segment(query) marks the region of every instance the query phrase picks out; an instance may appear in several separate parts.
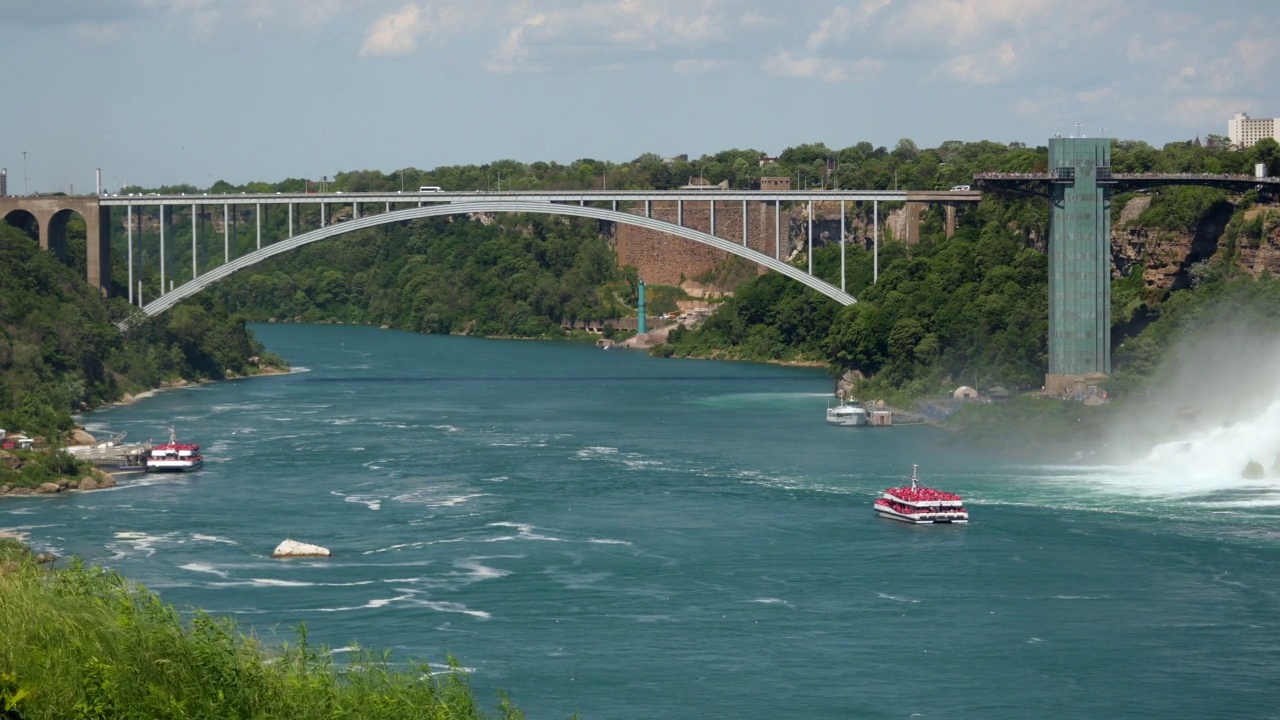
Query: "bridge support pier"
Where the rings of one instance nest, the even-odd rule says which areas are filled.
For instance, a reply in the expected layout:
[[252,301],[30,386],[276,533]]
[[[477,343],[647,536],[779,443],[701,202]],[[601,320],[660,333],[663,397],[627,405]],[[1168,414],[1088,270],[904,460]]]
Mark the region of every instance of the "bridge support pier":
[[921,216],[926,206],[926,203],[920,202],[907,202],[905,208],[906,242],[910,246],[918,243],[920,238],[920,232]]
[[953,203],[946,203],[944,206],[945,215],[944,224],[945,238],[950,239],[954,236],[957,224],[957,206]]

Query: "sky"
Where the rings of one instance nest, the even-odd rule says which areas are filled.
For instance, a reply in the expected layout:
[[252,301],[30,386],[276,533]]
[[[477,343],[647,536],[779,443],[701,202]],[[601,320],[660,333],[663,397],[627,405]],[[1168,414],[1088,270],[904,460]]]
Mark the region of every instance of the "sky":
[[929,148],[947,140],[1043,143],[1056,133],[1113,136],[1156,144],[1226,132],[1228,118],[1241,110],[1255,117],[1280,116],[1275,69],[1280,66],[1280,13],[1266,0],[708,0],[0,0],[0,167],[8,167],[10,193],[93,190],[95,168],[101,168],[104,186],[235,183],[330,176],[340,171],[485,163],[500,159],[567,163],[583,158],[623,163],[645,153],[698,155],[743,147],[774,155],[787,147],[818,141],[839,149],[863,141],[891,148],[903,137]]

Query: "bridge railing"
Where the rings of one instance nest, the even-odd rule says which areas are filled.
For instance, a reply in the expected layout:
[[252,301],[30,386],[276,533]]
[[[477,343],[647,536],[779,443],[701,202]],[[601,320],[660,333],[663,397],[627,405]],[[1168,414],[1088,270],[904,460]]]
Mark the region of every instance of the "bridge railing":
[[[1235,173],[1116,173],[1109,168],[1099,167],[1096,176],[1098,180],[1125,181],[1139,181],[1143,180],[1162,181],[1224,181],[1263,184],[1280,184],[1280,177],[1258,177],[1249,174]],[[1074,177],[1074,168],[1059,168],[1057,173],[995,172],[974,173],[974,180],[1040,181],[1051,181]]]

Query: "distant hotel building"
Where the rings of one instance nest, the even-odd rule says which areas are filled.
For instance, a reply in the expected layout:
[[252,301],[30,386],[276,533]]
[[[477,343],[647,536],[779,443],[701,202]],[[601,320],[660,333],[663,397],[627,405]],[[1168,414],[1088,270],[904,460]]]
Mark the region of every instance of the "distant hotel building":
[[1263,138],[1271,138],[1280,142],[1280,118],[1257,119],[1251,118],[1245,113],[1238,113],[1228,123],[1228,136],[1232,145],[1238,148],[1251,147]]

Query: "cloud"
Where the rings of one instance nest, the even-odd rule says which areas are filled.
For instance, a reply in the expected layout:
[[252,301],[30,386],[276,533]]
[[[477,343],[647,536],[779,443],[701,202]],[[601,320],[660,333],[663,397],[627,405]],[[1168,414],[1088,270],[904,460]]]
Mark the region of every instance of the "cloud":
[[370,29],[358,54],[363,57],[395,55],[406,55],[416,50],[418,38],[426,29],[421,10],[416,4],[405,5],[400,11],[379,18]]
[[141,11],[136,5],[125,2],[99,2],[87,3],[83,0],[0,0],[0,26],[76,26],[82,24],[99,24],[116,21],[123,21],[140,15]]
[[72,32],[81,39],[91,44],[106,45],[116,44],[122,40],[126,34],[127,25],[124,21],[96,22],[78,23],[72,27]]
[[810,34],[806,41],[806,49],[816,52],[831,44],[843,44],[856,29],[867,27],[872,16],[889,4],[890,0],[864,0],[856,12],[844,6],[836,6],[828,17],[822,20],[816,30]]
[[547,16],[540,13],[527,18],[515,27],[509,30],[494,56],[485,64],[488,70],[495,73],[530,72],[538,72],[546,69],[542,66],[529,61],[530,52],[526,44],[526,32],[543,27],[547,21]]
[[372,24],[359,51],[361,57],[393,56],[408,55],[417,50],[420,38],[441,42],[451,32],[467,24],[468,17],[459,4],[451,2],[415,2],[405,5],[396,11],[383,15]]
[[671,70],[677,74],[686,75],[701,75],[708,74],[723,69],[729,65],[728,61],[717,59],[693,58],[679,60],[671,64]]
[[796,57],[786,50],[779,50],[764,61],[763,69],[770,74],[781,77],[814,78],[829,82],[848,82],[863,81],[876,77],[885,66],[885,62],[870,58],[863,58],[851,61],[819,56],[810,56]]
[[969,84],[982,85],[994,84],[1006,79],[1016,71],[1017,53],[1009,40],[984,53],[970,53],[958,55],[944,60],[934,68],[932,76],[945,78]]
[[1239,97],[1210,95],[1206,96],[1185,97],[1174,101],[1170,109],[1172,117],[1182,126],[1191,128],[1198,127],[1217,127],[1218,134],[1225,134],[1228,119],[1236,112],[1257,104],[1257,100]]
[[[510,25],[483,65],[492,72],[541,72],[553,69],[614,68],[626,66],[664,50],[700,50],[729,41],[733,30],[743,26],[735,21],[743,15],[740,8],[727,6],[713,0],[695,2],[670,0],[611,0],[599,2],[584,2],[520,16],[509,21]],[[747,24],[765,23],[767,19],[757,14],[743,21]]]
[[243,0],[245,4],[244,14],[249,21],[260,29],[275,25],[289,25],[305,27],[313,27],[353,11],[353,0]]
[[217,0],[137,0],[140,7],[165,12],[169,14],[186,17],[189,26],[194,36],[200,38],[210,37],[215,31],[223,15],[224,9],[221,3]]

